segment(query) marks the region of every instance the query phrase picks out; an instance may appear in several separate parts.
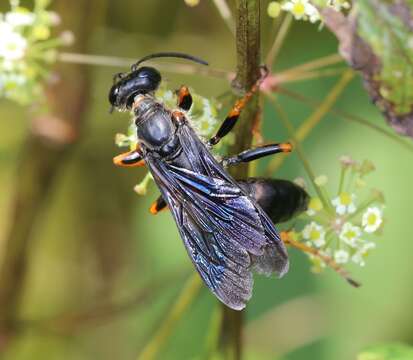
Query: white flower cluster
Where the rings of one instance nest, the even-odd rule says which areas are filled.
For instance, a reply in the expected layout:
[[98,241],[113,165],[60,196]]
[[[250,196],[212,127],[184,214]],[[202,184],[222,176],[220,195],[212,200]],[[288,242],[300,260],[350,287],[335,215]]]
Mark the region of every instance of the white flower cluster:
[[351,6],[349,2],[345,0],[317,0],[313,1],[307,0],[286,0],[284,1],[271,1],[268,6],[267,12],[270,17],[277,18],[282,11],[291,13],[296,20],[300,20],[309,21],[312,23],[322,20],[320,15],[319,8],[328,7],[332,8],[337,11],[348,10]]
[[45,1],[35,0],[35,11],[31,12],[29,9],[19,6],[19,2],[15,0],[11,2],[11,10],[4,14],[0,12],[0,97],[5,97],[24,104],[34,102],[41,92],[41,86],[40,82],[46,78],[48,73],[46,65],[55,61],[56,57],[56,48],[61,45],[65,45],[66,36],[56,39],[51,39],[51,32],[50,28],[60,22],[59,16],[55,13],[44,9]]
[[[347,157],[341,157],[342,167],[340,185],[336,195],[331,200],[325,187],[328,179],[323,175],[323,182],[316,179],[315,183],[319,190],[318,194],[323,196],[312,197],[304,217],[309,221],[300,232],[294,232],[293,236],[297,239],[303,241],[309,246],[317,249],[321,255],[330,257],[338,264],[345,264],[351,262],[364,267],[366,255],[377,246],[372,238],[381,228],[383,224],[383,207],[379,204],[384,201],[379,191],[374,191],[365,197],[361,203],[357,201],[359,192],[363,192],[365,184],[364,177],[375,168],[369,160],[360,164]],[[320,271],[325,265],[321,259],[313,254],[309,254],[314,270]],[[350,176],[346,176],[350,171]]]

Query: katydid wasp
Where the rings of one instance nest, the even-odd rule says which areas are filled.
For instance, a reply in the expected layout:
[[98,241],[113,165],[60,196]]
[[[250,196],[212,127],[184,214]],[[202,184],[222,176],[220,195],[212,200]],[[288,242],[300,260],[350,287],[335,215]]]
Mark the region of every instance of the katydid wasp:
[[271,144],[248,150],[219,161],[212,155],[210,149],[232,130],[245,104],[259,90],[259,82],[236,103],[214,136],[205,144],[190,126],[187,111],[191,108],[192,98],[187,86],[182,86],[178,91],[177,109],[168,109],[154,95],[161,81],[161,74],[156,68],[139,65],[150,59],[164,57],[181,58],[206,65],[205,61],[186,54],[173,52],[154,54],[144,57],[131,67],[131,72],[115,74],[114,83],[109,93],[109,101],[114,109],[122,111],[132,111],[136,127],[138,142],[136,149],[114,157],[114,163],[119,166],[148,166],[161,194],[150,209],[155,214],[166,207],[170,209],[186,249],[195,267],[208,288],[228,307],[238,310],[243,309],[252,294],[253,280],[252,271],[267,275],[274,273],[281,277],[288,271],[289,265],[287,251],[275,228],[274,223],[287,220],[307,207],[308,196],[303,189],[289,181],[253,178],[235,181],[225,168],[273,154],[292,151],[289,143]]

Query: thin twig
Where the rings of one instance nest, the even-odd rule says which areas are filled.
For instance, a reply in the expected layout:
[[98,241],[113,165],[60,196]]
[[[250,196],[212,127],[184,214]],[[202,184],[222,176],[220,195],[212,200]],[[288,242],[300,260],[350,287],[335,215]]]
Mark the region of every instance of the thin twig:
[[[405,148],[413,153],[413,143],[403,140],[400,136],[367,120],[360,116],[349,113],[343,110],[337,109],[336,107],[332,107],[328,112],[342,119],[349,121],[355,122],[367,127],[389,138]],[[290,90],[283,87],[277,87],[277,93],[283,94],[296,100],[306,104],[312,108],[316,108],[320,106],[321,102]]]
[[272,104],[275,110],[279,114],[279,118],[283,124],[286,129],[293,144],[295,150],[303,165],[318,196],[322,202],[324,207],[328,211],[332,211],[330,203],[321,190],[319,186],[315,183],[315,174],[312,169],[306,157],[303,149],[300,142],[296,139],[296,132],[288,116],[284,110],[280,105],[278,101],[274,95],[265,91],[265,94]]
[[327,66],[336,64],[344,61],[342,57],[340,55],[336,54],[332,54],[327,56],[323,57],[304,63],[287,69],[282,71],[278,72],[278,75],[285,75],[291,73],[307,72],[311,70],[314,70],[322,68]]
[[[117,67],[128,68],[138,60],[135,58],[126,58],[98,55],[63,52],[58,54],[58,60],[62,62],[87,65],[102,66]],[[207,66],[202,66],[190,64],[167,63],[169,64],[161,63],[157,63],[156,66],[158,69],[166,72],[183,74],[188,75],[199,75],[209,77],[223,78],[229,81],[233,79],[235,75],[233,72]],[[148,64],[153,64],[153,62],[148,61]]]
[[[349,83],[354,77],[354,72],[351,70],[347,70],[330,90],[325,98],[309,117],[302,123],[295,133],[295,138],[297,142],[302,142],[315,127],[325,116],[330,110],[334,105],[341,94]],[[285,157],[274,157],[270,162],[267,168],[267,174],[272,175],[279,167],[285,159]]]
[[192,303],[198,295],[202,285],[201,279],[197,273],[194,273],[187,281],[181,294],[172,306],[170,311],[166,318],[162,322],[155,335],[145,347],[137,359],[140,360],[150,360],[155,358],[179,321],[184,313]]
[[213,0],[214,3],[217,9],[221,16],[231,33],[235,36],[235,22],[230,9],[226,1],[227,0]]
[[339,75],[346,71],[346,68],[339,68],[337,69],[326,69],[306,72],[302,72],[281,74],[277,73],[271,76],[266,82],[271,84],[274,90],[280,84],[289,83],[301,81],[314,79],[318,79],[324,77],[329,77]]
[[292,18],[291,14],[287,14],[284,18],[282,22],[279,30],[275,38],[272,46],[266,58],[265,62],[268,68],[271,69],[273,68],[275,61],[282,46],[285,40],[289,30],[292,23]]
[[335,262],[331,257],[321,253],[318,249],[312,247],[300,242],[293,240],[287,233],[283,232],[281,237],[284,243],[304,252],[311,254],[319,258],[328,266],[336,272],[341,276],[351,285],[358,288],[361,284],[355,280],[351,278],[350,274],[342,267]]

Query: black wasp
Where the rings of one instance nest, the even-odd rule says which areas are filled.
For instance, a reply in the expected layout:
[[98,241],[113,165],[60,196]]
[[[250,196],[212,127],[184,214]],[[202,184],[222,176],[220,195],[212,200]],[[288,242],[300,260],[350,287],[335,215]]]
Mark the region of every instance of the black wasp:
[[161,74],[154,67],[140,66],[143,62],[153,58],[168,57],[182,58],[206,65],[206,61],[181,53],[158,53],[144,57],[131,67],[131,72],[115,75],[114,83],[109,94],[109,100],[113,108],[123,111],[133,111],[138,141],[137,149],[114,157],[114,164],[121,166],[147,166],[162,194],[150,208],[154,214],[166,207],[170,209],[191,260],[205,283],[220,300],[232,309],[241,310],[251,297],[253,284],[252,271],[267,275],[275,273],[280,277],[287,272],[289,265],[286,249],[277,232],[273,223],[289,219],[293,214],[306,208],[308,197],[304,190],[289,181],[252,178],[236,182],[224,168],[272,154],[292,151],[289,143],[272,144],[244,151],[240,154],[218,161],[209,150],[231,131],[246,103],[258,89],[258,83],[236,103],[215,135],[205,144],[190,126],[186,112],[191,108],[192,98],[186,86],[182,86],[178,91],[177,109],[168,109],[156,99],[154,94],[161,81]]

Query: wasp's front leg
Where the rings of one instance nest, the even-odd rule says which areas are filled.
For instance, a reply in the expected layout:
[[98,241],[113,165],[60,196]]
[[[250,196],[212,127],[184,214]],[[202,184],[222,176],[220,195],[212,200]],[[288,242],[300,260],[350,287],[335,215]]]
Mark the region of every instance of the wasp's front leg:
[[178,101],[178,107],[186,111],[189,111],[192,105],[193,101],[192,97],[187,86],[182,85],[177,91]]
[[116,166],[125,167],[140,167],[145,165],[145,160],[144,162],[143,156],[139,149],[135,149],[135,150],[120,154],[113,158],[113,162]]
[[168,207],[166,202],[163,198],[162,195],[160,195],[155,202],[153,202],[150,208],[150,213],[154,215],[158,214],[159,212],[167,209]]

